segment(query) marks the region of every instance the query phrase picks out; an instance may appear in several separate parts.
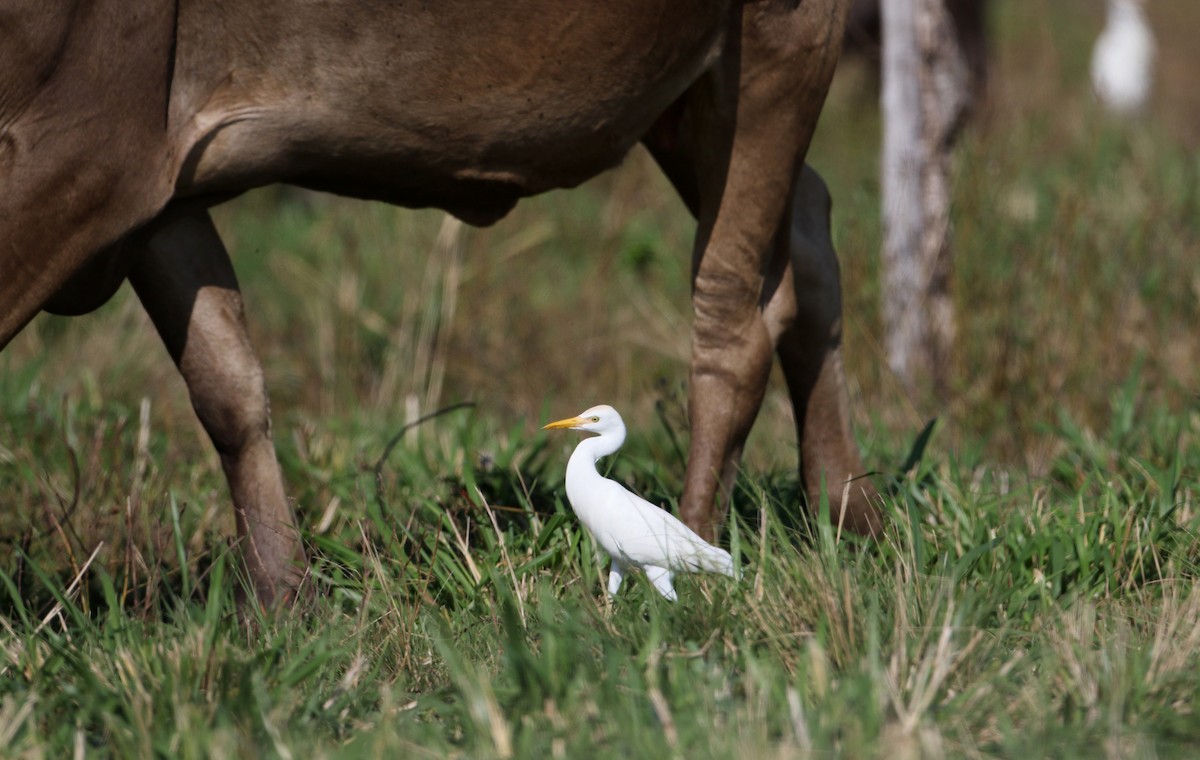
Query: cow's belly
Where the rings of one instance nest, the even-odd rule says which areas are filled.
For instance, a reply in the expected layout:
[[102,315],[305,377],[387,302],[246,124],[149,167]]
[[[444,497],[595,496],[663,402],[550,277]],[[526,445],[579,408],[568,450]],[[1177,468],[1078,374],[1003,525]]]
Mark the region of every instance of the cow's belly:
[[[728,10],[723,3],[652,2],[648,0],[566,3],[561,0],[531,0],[498,4],[461,1],[431,5],[432,11],[397,10],[347,38],[319,37],[303,19],[287,19],[276,40],[258,41],[252,61],[235,40],[206,41],[202,34],[179,55],[186,72],[173,95],[173,116],[187,122],[176,191],[183,195],[230,192],[274,181],[290,181],[310,187],[405,205],[443,207],[476,224],[495,220],[523,196],[577,184],[619,162],[665,108],[714,61],[722,45]],[[219,44],[234,45],[222,56],[200,54]],[[479,7],[496,8],[485,21],[479,20]],[[336,22],[324,18],[322,29],[339,28]],[[346,14],[362,4],[346,4]],[[200,29],[214,28],[211,18]]]

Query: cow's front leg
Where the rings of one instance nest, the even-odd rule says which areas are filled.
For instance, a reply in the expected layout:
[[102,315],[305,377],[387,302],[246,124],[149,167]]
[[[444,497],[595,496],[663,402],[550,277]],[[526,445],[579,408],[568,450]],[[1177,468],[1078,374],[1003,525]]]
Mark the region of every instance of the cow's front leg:
[[742,447],[765,394],[774,345],[763,316],[764,283],[786,222],[795,174],[801,167],[837,61],[846,5],[840,0],[809,0],[794,7],[783,3],[745,5],[740,8],[740,28],[732,33],[718,62],[660,120],[644,140],[698,220],[693,275],[693,349],[688,402],[692,433],[681,515],[689,526],[711,539],[724,514],[716,503],[728,494]]
[[689,418],[691,422],[691,437],[685,487],[680,509],[682,519],[705,538],[712,541],[723,515],[715,503],[719,497],[724,503],[733,484],[743,445],[763,400],[772,360],[772,345],[758,310],[758,272],[748,275],[741,267],[731,266],[723,255],[706,255],[696,276],[693,297],[693,340],[689,390]]
[[242,553],[257,599],[266,607],[291,603],[305,576],[307,564],[292,511],[286,499],[272,440],[268,401],[261,368],[246,332],[242,299],[228,255],[205,209],[198,207],[170,208],[136,236],[140,250],[128,276],[188,386],[193,407],[218,452],[231,491]]
[[764,319],[781,361],[793,406],[800,445],[800,464],[810,508],[819,503],[822,486],[827,493],[833,521],[861,534],[875,535],[883,527],[874,486],[863,476],[864,470],[852,432],[841,357],[842,311],[839,266],[831,238],[829,222],[831,202],[826,186],[816,172],[806,166],[798,176],[788,217],[783,227],[764,293]]

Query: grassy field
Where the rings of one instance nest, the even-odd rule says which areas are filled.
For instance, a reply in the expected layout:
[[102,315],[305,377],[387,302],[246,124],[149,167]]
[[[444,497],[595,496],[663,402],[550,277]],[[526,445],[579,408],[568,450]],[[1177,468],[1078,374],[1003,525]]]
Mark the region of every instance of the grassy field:
[[[995,3],[992,95],[960,150],[954,215],[960,333],[950,398],[905,397],[880,354],[877,99],[869,73],[851,63],[840,72],[810,160],[830,182],[845,285],[847,363],[860,443],[885,497],[889,525],[880,543],[864,543],[800,512],[791,416],[781,382],[773,384],[748,449],[728,538],[743,577],[680,579],[680,604],[666,604],[642,581],[609,603],[597,554],[564,503],[561,479],[574,434],[541,434],[539,425],[603,401],[620,407],[633,430],[611,473],[658,503],[674,505],[682,486],[691,220],[643,155],[578,190],[532,199],[494,229],[466,229],[444,217],[276,189],[256,191],[214,212],[241,276],[272,399],[279,458],[313,557],[319,593],[299,616],[240,622],[234,608],[233,520],[220,467],[191,411],[181,382],[130,292],[85,319],[38,318],[0,357],[0,755],[8,756],[549,757],[1194,757],[1200,744],[1200,402],[1200,268],[1200,91],[1193,86],[1200,7],[1186,0],[1150,3],[1160,45],[1158,92],[1144,121],[1116,125],[1097,110],[1087,83],[1088,48],[1101,23],[1099,2]],[[411,419],[450,403],[474,403],[412,430],[384,460],[386,443]],[[916,443],[928,419],[938,418],[927,446]]]

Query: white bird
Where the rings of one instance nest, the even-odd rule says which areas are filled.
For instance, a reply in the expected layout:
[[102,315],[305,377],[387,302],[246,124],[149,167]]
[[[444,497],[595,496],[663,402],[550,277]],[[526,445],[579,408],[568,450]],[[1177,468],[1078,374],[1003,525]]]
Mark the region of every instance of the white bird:
[[1111,112],[1123,116],[1135,115],[1143,109],[1150,94],[1155,53],[1155,42],[1142,8],[1142,0],[1109,0],[1106,26],[1094,46],[1091,64],[1091,76],[1094,89],[1102,102]]
[[610,596],[617,594],[626,572],[640,568],[662,596],[671,601],[678,599],[672,583],[672,573],[705,571],[734,576],[733,562],[729,553],[708,543],[672,515],[633,493],[620,484],[598,474],[596,461],[617,451],[625,440],[626,429],[620,414],[612,406],[601,405],[590,408],[577,416],[550,423],[542,429],[575,429],[599,434],[582,440],[569,459],[566,474],[566,494],[573,510],[590,534],[611,557],[608,590]]

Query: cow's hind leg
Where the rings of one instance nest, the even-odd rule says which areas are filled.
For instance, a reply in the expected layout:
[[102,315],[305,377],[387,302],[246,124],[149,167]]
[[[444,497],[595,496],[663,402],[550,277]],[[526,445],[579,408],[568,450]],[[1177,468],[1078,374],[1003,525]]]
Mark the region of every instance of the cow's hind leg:
[[830,197],[822,179],[807,165],[798,176],[789,212],[776,245],[772,271],[768,273],[764,296],[764,318],[780,359],[793,404],[800,447],[801,469],[811,509],[816,507],[824,487],[833,521],[859,533],[874,535],[883,527],[872,484],[861,476],[864,470],[851,430],[841,355],[842,312],[839,267],[829,231]]
[[261,369],[246,332],[241,294],[226,251],[204,208],[170,208],[136,237],[140,250],[128,276],[187,384],[193,407],[217,450],[230,487],[244,561],[257,598],[265,606],[291,603],[305,575],[306,562],[292,511],[287,502],[271,436],[268,402]]

